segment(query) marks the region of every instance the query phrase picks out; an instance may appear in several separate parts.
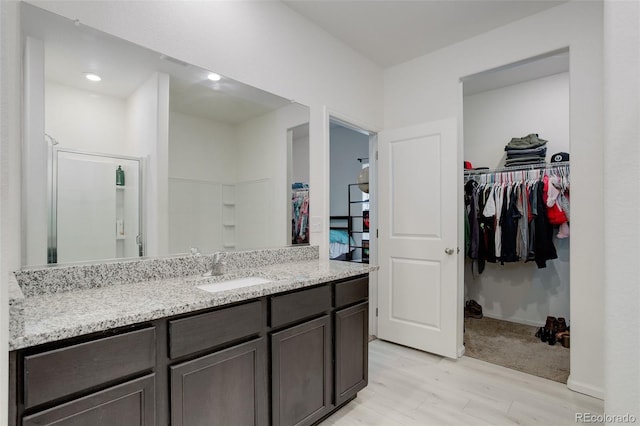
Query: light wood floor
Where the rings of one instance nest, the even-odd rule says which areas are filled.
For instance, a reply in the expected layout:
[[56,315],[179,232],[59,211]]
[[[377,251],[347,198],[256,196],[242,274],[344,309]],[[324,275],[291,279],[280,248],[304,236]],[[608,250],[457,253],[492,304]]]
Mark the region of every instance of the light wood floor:
[[565,385],[467,357],[451,360],[375,339],[369,345],[369,386],[359,393],[358,397],[322,423],[323,426],[378,425],[390,426],[403,425],[576,425],[576,413],[603,414],[603,401],[570,391]]

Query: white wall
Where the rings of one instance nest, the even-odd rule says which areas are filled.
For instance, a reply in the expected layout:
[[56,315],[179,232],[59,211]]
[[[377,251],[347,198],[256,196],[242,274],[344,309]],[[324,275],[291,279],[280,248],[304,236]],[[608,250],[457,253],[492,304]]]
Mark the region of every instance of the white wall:
[[169,177],[217,182],[235,182],[236,173],[235,130],[233,126],[171,110],[169,125]]
[[[570,113],[572,196],[572,209],[582,214],[572,215],[571,281],[581,287],[571,293],[572,338],[570,388],[596,396],[603,396],[604,377],[603,344],[604,333],[602,304],[604,275],[602,266],[604,237],[602,161],[603,153],[602,118],[602,4],[598,2],[569,2],[462,42],[389,69],[385,70],[385,128],[390,129],[455,116],[462,121],[462,96],[460,78],[568,47],[570,48]],[[462,329],[457,340],[462,347]]]
[[45,81],[45,131],[59,142],[58,148],[66,148],[90,152],[134,156],[136,151],[132,145],[128,143],[125,135],[126,109],[125,100],[114,97],[69,87],[52,81]]
[[[21,259],[22,264],[33,265],[43,265],[47,263],[48,209],[47,185],[48,181],[48,148],[44,138],[45,126],[44,85],[44,43],[40,40],[28,36],[25,41],[23,70],[24,100],[23,120],[25,124],[21,158],[23,175],[21,190],[23,194],[22,200],[24,216],[21,227],[22,233]],[[19,126],[23,123],[19,121],[14,125]]]
[[168,146],[169,104],[168,100],[169,88],[169,76],[161,73],[153,73],[127,100],[127,106],[126,139],[130,145],[136,147],[136,156],[144,158],[143,170],[143,192],[144,196],[143,207],[143,234],[146,240],[145,255],[150,256],[164,255],[169,254],[168,247]]
[[605,355],[605,413],[613,415],[631,414],[640,419],[640,312],[638,308],[640,304],[640,222],[640,201],[638,187],[640,180],[640,81],[640,4],[636,2],[605,1],[604,37],[605,41],[605,138],[606,142],[605,159],[605,171],[609,184],[605,193],[605,220],[607,227],[604,264],[606,276],[605,313],[605,325],[607,332],[604,339]]
[[547,262],[547,267],[539,270],[534,262],[527,262],[507,263],[503,265],[487,263],[484,272],[475,277],[472,275],[477,274],[477,265],[474,265],[474,274],[471,273],[471,265],[469,260],[465,260],[465,300],[473,299],[481,304],[485,316],[529,325],[540,326],[544,325],[547,315],[563,317],[570,321],[570,305],[569,264],[570,244],[568,239],[559,240],[554,237],[554,243],[559,258]]
[[[504,165],[505,155],[504,146],[512,137],[523,136],[529,133],[538,133],[540,137],[547,140],[547,162],[555,152],[570,152],[569,141],[569,73],[562,73],[464,97],[464,159],[471,161],[474,167],[500,167]],[[464,275],[465,289],[465,299],[477,300],[483,307],[484,314],[490,317],[537,326],[543,325],[548,315],[570,319],[569,240],[554,240],[559,259],[547,262],[547,268],[538,269],[533,262],[527,263],[521,262],[503,265],[487,263],[485,271],[476,277],[471,272],[470,261],[466,258]]]
[[[288,142],[287,135],[288,129],[309,122],[309,111],[307,107],[297,104],[292,104],[241,124],[236,129],[237,184],[240,191],[236,193],[236,235],[238,248],[247,248],[266,247],[290,245],[290,233],[289,212],[291,208],[290,187],[287,174]],[[256,229],[257,221],[266,225],[264,229]],[[269,191],[270,197],[263,197],[262,191]],[[252,197],[255,204],[251,204]],[[242,204],[247,203],[246,208]]]
[[[330,138],[330,195],[331,199],[330,212],[332,216],[338,215],[343,216],[348,215],[348,184],[356,183],[357,178],[362,169],[362,164],[356,159],[369,157],[369,136],[355,131],[339,125],[332,125]],[[360,197],[362,193],[359,189],[352,189],[352,197]]]
[[218,182],[212,182],[200,180],[179,179],[170,177],[169,181],[168,244],[169,253],[189,253],[190,248],[197,248],[204,254],[212,253],[223,249],[222,202],[222,184]]
[[[169,133],[169,209],[168,215],[169,253],[188,253],[191,247],[197,247],[203,254],[223,250],[222,183],[235,184],[236,166],[235,128],[230,125],[170,110]],[[226,229],[232,233],[235,229]]]
[[8,331],[9,327],[8,306],[8,282],[9,274],[20,267],[21,259],[21,195],[20,191],[21,177],[21,119],[22,111],[21,60],[22,56],[18,6],[19,2],[9,2],[1,1],[0,6],[0,86],[0,201],[0,273],[0,347],[6,349],[0,351],[0,419],[8,419],[8,350]]
[[470,161],[474,167],[502,167],[506,158],[504,147],[512,137],[520,137],[532,133],[538,133],[540,138],[547,140],[547,162],[556,152],[570,152],[569,135],[569,73],[567,72],[464,97],[464,159]]
[[309,152],[309,138],[308,133],[306,135],[295,138],[292,141],[292,182],[296,182],[309,183],[309,165],[310,161]]

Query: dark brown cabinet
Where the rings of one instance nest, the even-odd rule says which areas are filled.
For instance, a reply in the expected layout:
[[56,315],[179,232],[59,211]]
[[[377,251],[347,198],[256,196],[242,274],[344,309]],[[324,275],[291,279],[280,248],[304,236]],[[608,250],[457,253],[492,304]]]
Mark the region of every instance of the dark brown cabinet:
[[324,316],[272,334],[271,339],[272,359],[271,363],[272,385],[272,424],[281,426],[290,425],[311,425],[325,415],[331,410],[332,363],[331,358],[331,324],[329,315]]
[[368,303],[364,302],[354,306],[336,311],[335,318],[335,404],[339,406],[355,396],[357,392],[366,387],[368,380],[368,355],[367,351],[368,339]]
[[24,356],[24,408],[29,408],[112,382],[153,368],[156,360],[155,343],[155,327],[151,327],[81,343],[30,355]]
[[170,367],[171,393],[171,426],[214,426],[218,425],[255,426],[268,424],[266,361],[266,347],[264,337]]
[[355,396],[367,383],[368,303],[368,276],[359,276],[201,311],[74,338],[10,353],[10,391],[9,424],[13,426],[59,425],[64,426],[157,426],[268,425],[275,426],[316,424]]
[[38,413],[23,418],[23,426],[44,426],[48,425],[65,426],[84,426],[88,425],[97,426],[125,425],[130,426],[155,426],[155,399],[154,390],[155,386],[154,375],[150,374],[146,376],[103,390]]

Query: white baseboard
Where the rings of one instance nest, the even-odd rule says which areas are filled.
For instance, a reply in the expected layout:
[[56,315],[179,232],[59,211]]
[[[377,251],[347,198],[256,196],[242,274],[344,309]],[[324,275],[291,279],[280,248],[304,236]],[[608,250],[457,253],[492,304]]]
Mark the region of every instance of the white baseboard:
[[465,352],[466,349],[464,345],[462,345],[462,346],[458,348],[457,353],[457,357],[459,358],[463,356]]
[[534,321],[524,319],[516,318],[506,318],[491,314],[484,313],[484,316],[489,318],[506,321],[521,324],[533,326],[537,327],[544,326],[544,320],[542,323]]
[[570,390],[590,396],[603,400],[604,400],[605,393],[603,388],[595,387],[591,385],[574,381],[570,375],[567,381],[567,386]]

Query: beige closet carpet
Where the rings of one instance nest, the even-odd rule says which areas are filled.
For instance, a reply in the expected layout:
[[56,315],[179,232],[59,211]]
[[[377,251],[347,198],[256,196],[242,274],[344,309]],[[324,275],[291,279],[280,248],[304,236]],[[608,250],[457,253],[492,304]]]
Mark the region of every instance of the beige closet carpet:
[[552,346],[542,342],[534,336],[537,331],[536,327],[484,317],[481,319],[465,318],[465,332],[464,336],[465,348],[465,355],[477,359],[562,383],[566,383],[569,375],[569,349],[563,347],[559,342]]

